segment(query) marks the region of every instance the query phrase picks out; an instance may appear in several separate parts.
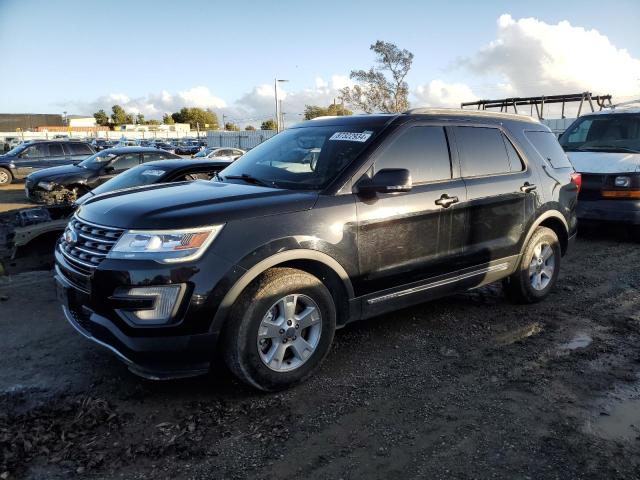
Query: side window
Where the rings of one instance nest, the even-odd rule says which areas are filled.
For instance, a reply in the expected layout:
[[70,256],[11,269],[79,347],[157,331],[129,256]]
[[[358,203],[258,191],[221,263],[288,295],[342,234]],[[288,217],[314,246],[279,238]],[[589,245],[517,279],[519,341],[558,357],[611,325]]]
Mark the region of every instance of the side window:
[[82,155],[89,156],[93,154],[93,153],[88,145],[83,143],[77,142],[79,143],[71,143],[67,144],[67,145],[71,151],[72,156],[73,155]]
[[39,158],[44,157],[48,154],[48,150],[47,145],[43,144],[35,144],[30,146],[23,151],[21,157],[24,158]]
[[534,146],[535,150],[545,159],[550,163],[553,168],[566,168],[572,166],[567,156],[555,137],[554,133],[541,131],[527,131],[525,134],[530,143]]
[[417,126],[409,129],[395,139],[376,161],[373,172],[388,168],[404,168],[410,170],[413,183],[420,183],[451,179],[451,166],[447,141],[443,127]]
[[455,127],[456,140],[460,156],[462,172],[463,177],[468,177],[507,173],[511,171],[510,163],[502,133],[497,128],[483,127]]
[[506,148],[510,163],[511,172],[518,172],[524,170],[524,165],[522,160],[517,151],[511,142],[507,137],[503,135],[503,140]]
[[155,152],[151,152],[153,153],[145,153],[143,156],[143,161],[144,163],[152,161],[162,160],[166,160],[170,157],[166,154]]
[[122,155],[116,158],[110,165],[114,168],[116,172],[123,171],[133,167],[139,165],[139,156],[138,152],[133,154],[128,154]]
[[63,149],[61,144],[50,144],[49,147],[49,156],[53,157],[57,157],[64,156],[64,154]]

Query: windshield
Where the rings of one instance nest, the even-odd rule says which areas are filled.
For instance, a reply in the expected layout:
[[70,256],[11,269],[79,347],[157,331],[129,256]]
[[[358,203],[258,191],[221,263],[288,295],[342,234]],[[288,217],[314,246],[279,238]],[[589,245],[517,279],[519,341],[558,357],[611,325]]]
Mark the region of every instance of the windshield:
[[158,183],[163,176],[167,173],[167,169],[152,165],[141,165],[132,168],[120,174],[92,190],[95,195],[112,191],[117,190]]
[[5,154],[7,155],[17,155],[29,145],[28,143],[23,143],[19,145],[10,150]]
[[79,166],[89,169],[97,169],[105,165],[117,156],[114,154],[106,150],[104,150],[93,155],[80,162]]
[[640,152],[640,114],[604,114],[581,117],[564,132],[559,141],[563,148],[567,151],[597,151],[620,152]]
[[261,183],[278,188],[299,189],[321,189],[326,186],[364,150],[372,140],[375,130],[369,127],[361,126],[314,126],[289,129],[275,136],[249,151],[220,173],[224,182],[231,176],[253,177],[255,183]]

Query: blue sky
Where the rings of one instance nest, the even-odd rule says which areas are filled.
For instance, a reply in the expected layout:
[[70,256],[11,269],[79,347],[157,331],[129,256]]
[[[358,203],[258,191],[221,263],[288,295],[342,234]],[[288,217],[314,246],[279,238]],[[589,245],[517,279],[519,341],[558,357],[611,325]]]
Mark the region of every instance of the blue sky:
[[[632,63],[622,59],[616,64],[620,74],[636,73],[636,59],[640,58],[640,1],[570,1],[384,1],[266,2],[128,1],[112,0],[105,2],[66,1],[0,0],[0,56],[3,66],[0,78],[0,112],[57,112],[92,113],[94,107],[111,102],[114,94],[124,95],[131,107],[157,117],[160,111],[190,101],[245,117],[266,115],[267,87],[276,75],[291,80],[283,89],[289,94],[290,108],[297,111],[321,89],[320,102],[333,96],[341,81],[331,82],[332,75],[347,76],[351,69],[369,67],[373,62],[368,48],[377,38],[390,41],[415,53],[414,65],[408,79],[414,99],[437,102],[443,99],[433,96],[434,85],[421,98],[416,89],[437,79],[447,88],[463,85],[462,95],[497,96],[507,91],[522,94],[543,94],[549,79],[534,79],[528,88],[521,78],[515,91],[506,65],[494,63],[496,55],[509,56],[516,48],[491,52],[485,66],[473,64],[479,51],[497,38],[499,16],[509,13],[514,22],[531,17],[551,27],[567,20],[577,35],[570,43],[583,54],[588,45],[576,28],[595,29],[618,50],[626,50]],[[537,27],[505,24],[503,34],[514,42],[525,42]],[[164,105],[156,97],[167,93]],[[206,87],[207,92],[190,90],[196,87]],[[628,86],[621,93],[632,95]]]

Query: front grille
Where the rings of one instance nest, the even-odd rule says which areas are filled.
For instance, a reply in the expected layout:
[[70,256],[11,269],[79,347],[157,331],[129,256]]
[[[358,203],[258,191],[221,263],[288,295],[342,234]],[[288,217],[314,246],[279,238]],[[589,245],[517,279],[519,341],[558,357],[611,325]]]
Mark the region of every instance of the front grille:
[[600,174],[588,174],[582,173],[582,183],[580,192],[578,197],[578,201],[597,200],[601,200],[601,192],[604,185],[605,185],[607,176]]
[[59,248],[68,263],[73,267],[82,273],[89,274],[99,265],[113,247],[125,230],[112,227],[101,226],[84,221],[74,216],[67,228],[71,230],[70,236],[65,232],[59,242]]

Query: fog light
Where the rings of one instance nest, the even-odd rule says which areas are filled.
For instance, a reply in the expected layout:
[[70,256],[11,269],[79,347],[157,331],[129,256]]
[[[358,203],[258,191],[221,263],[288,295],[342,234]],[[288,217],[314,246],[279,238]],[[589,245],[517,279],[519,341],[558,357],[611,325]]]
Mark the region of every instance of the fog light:
[[[169,322],[175,315],[179,306],[179,300],[182,296],[184,284],[176,285],[141,287],[119,288],[115,291],[113,299],[120,300],[120,306],[124,306],[130,300],[133,308],[120,308],[116,310],[123,317],[130,322],[141,325],[163,324]],[[134,305],[146,300],[152,300],[151,307],[140,309],[135,309]]]

